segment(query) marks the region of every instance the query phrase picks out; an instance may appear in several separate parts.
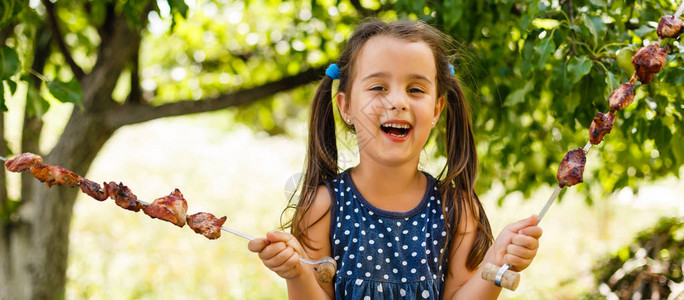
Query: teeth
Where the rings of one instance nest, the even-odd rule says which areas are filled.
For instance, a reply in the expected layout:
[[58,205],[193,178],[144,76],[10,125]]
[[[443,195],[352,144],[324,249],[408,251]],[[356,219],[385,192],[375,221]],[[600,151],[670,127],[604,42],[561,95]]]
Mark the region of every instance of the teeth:
[[387,123],[389,124],[384,124],[381,126],[388,127],[402,129],[409,129],[410,127],[410,125],[406,124],[401,124],[391,123]]

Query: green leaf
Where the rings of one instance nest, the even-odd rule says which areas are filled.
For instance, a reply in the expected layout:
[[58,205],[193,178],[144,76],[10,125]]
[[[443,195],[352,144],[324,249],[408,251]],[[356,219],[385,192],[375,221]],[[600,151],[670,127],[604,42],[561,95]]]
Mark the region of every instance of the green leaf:
[[656,29],[650,26],[646,25],[643,25],[638,28],[639,29],[634,30],[635,35],[640,37],[644,37],[648,34],[655,31]]
[[0,109],[3,111],[7,111],[8,109],[5,104],[4,91],[4,85],[0,84]]
[[593,65],[591,61],[586,56],[582,56],[579,58],[573,56],[567,66],[567,70],[570,76],[570,84],[574,84],[580,81],[579,80],[590,72]]
[[9,78],[20,70],[20,65],[19,58],[17,52],[13,49],[7,46],[3,46],[0,50],[0,80],[8,79]]
[[10,94],[13,96],[17,89],[17,83],[15,81],[11,80],[7,79],[9,80],[5,80],[5,81],[8,85],[10,89]]
[[67,103],[73,103],[78,105],[82,108],[82,99],[83,97],[80,84],[75,78],[72,78],[71,81],[65,83],[57,80],[51,81],[48,84],[48,88],[50,92],[55,98],[61,102]]
[[504,106],[511,106],[519,103],[523,101],[524,101],[525,97],[529,91],[531,91],[534,87],[534,82],[532,81],[528,81],[525,85],[525,86],[517,90],[516,90],[507,96],[505,102]]
[[538,63],[538,68],[541,68],[545,66],[549,56],[552,54],[555,49],[555,45],[552,39],[552,36],[549,36],[544,39],[538,42],[540,44],[534,47],[535,51],[540,55]]
[[545,19],[537,18],[532,21],[532,25],[537,28],[549,30],[553,29],[559,26],[560,22],[558,20],[552,19]]
[[188,6],[184,0],[168,0],[168,3],[170,8],[172,12],[174,11],[179,13],[179,14],[185,18],[186,16],[187,18]]
[[41,96],[39,91],[35,88],[29,87],[27,93],[26,99],[27,103],[26,107],[27,113],[29,116],[41,118],[48,110],[51,104]]
[[598,16],[584,14],[583,16],[584,24],[590,32],[593,38],[594,44],[598,44],[599,40],[603,40],[603,37],[605,34],[606,29],[602,19]]

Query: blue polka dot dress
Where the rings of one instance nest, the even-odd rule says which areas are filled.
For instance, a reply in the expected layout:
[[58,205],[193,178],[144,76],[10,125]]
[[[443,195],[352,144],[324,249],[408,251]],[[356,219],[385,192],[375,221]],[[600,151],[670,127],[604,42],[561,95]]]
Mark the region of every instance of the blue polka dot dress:
[[415,208],[407,212],[394,212],[379,209],[370,204],[359,192],[352,182],[349,169],[330,182],[328,187],[334,200],[331,217],[331,231],[332,255],[337,262],[338,268],[334,282],[336,299],[441,299],[446,271],[446,259],[440,259],[446,240],[445,225],[435,179],[425,172],[428,181],[427,188],[422,200]]

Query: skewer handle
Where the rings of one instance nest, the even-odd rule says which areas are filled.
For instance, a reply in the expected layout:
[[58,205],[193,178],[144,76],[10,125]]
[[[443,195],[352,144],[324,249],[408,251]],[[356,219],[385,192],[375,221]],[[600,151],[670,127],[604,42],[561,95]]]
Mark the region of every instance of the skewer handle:
[[515,291],[519,285],[520,277],[520,273],[510,270],[508,264],[504,264],[501,268],[490,263],[486,263],[482,268],[482,279],[492,282],[496,285],[510,290]]

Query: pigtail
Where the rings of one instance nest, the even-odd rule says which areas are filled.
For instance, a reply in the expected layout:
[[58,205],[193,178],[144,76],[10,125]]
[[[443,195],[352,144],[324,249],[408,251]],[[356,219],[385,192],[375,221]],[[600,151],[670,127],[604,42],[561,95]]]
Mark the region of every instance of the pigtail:
[[445,80],[447,100],[446,111],[446,150],[447,162],[439,175],[440,180],[438,187],[443,199],[443,210],[447,230],[448,240],[453,241],[455,237],[459,242],[454,245],[448,243],[443,254],[449,253],[449,247],[459,247],[462,239],[458,239],[459,233],[459,225],[467,211],[477,218],[477,234],[473,245],[467,257],[466,266],[470,271],[477,268],[483,259],[486,252],[493,242],[490,225],[481,203],[474,190],[474,185],[477,174],[478,163],[475,143],[473,135],[470,112],[458,80],[452,76]]
[[319,85],[313,98],[310,111],[308,145],[303,179],[300,182],[299,200],[295,199],[296,193],[291,196],[286,210],[281,216],[281,224],[287,210],[295,209],[293,218],[280,227],[290,228],[293,235],[306,246],[311,248],[310,241],[307,234],[307,229],[320,221],[322,217],[303,228],[302,220],[312,206],[318,187],[330,181],[337,176],[338,169],[337,160],[336,132],[333,105],[331,97],[333,79],[328,76],[324,76]]

